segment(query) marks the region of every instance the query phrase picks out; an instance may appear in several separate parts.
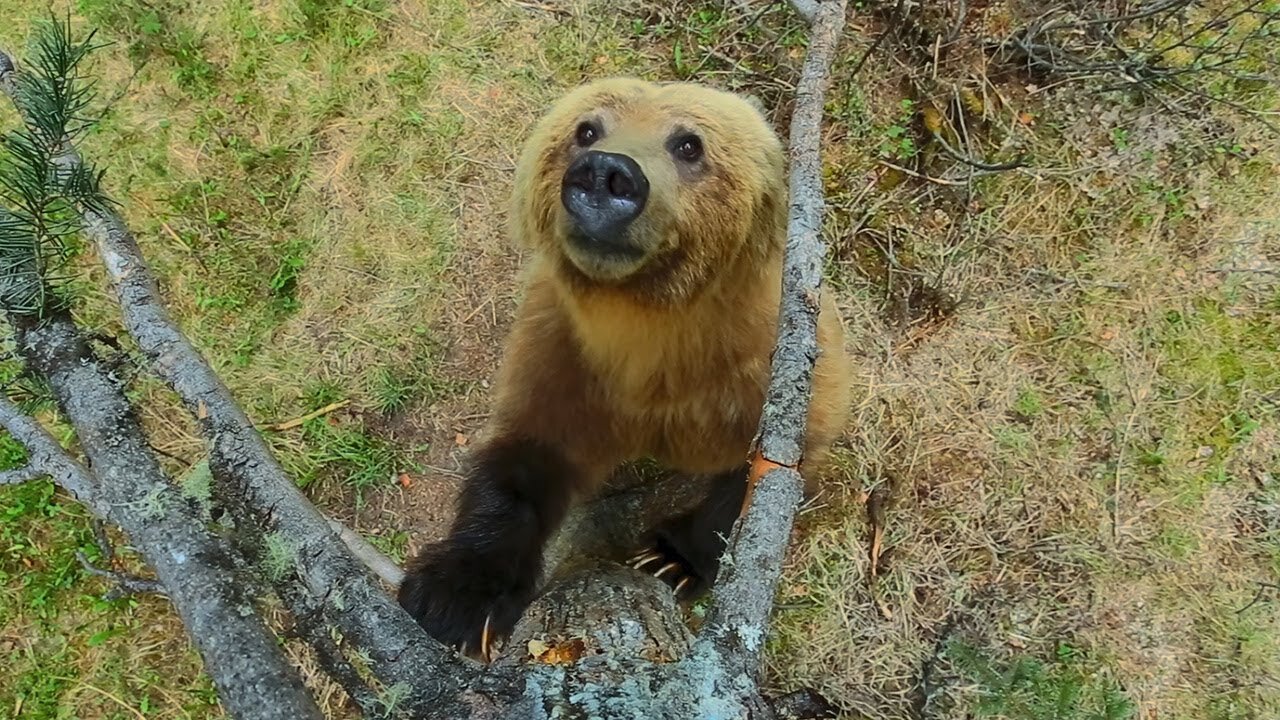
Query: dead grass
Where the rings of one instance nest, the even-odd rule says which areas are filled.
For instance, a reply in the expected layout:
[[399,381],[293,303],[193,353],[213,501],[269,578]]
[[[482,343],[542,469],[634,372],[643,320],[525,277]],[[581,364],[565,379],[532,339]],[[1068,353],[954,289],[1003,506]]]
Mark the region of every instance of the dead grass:
[[[1280,567],[1280,437],[1274,388],[1280,387],[1280,219],[1272,142],[1252,122],[1212,108],[1189,121],[1147,104],[1090,95],[1082,85],[1042,93],[1017,73],[990,75],[981,52],[962,44],[940,56],[929,44],[946,13],[891,24],[885,3],[855,16],[848,53],[828,107],[829,284],[846,316],[860,361],[856,411],[823,494],[805,515],[780,596],[768,680],[779,689],[815,686],[857,718],[1268,718],[1280,713],[1280,631],[1274,586]],[[720,3],[630,2],[602,17],[581,1],[556,3],[567,15],[518,3],[216,0],[191,10],[185,3],[81,0],[76,15],[116,42],[96,63],[105,96],[119,96],[90,147],[163,280],[172,310],[262,424],[288,420],[342,399],[348,406],[271,436],[283,459],[317,500],[395,555],[436,535],[447,521],[460,453],[485,416],[488,384],[513,307],[519,258],[503,236],[511,168],[526,129],[554,95],[588,77],[619,73],[703,79],[761,96],[784,131],[802,33],[783,3],[737,12]],[[104,590],[71,566],[36,585],[22,579],[85,542],[87,520],[58,500],[3,492],[0,503],[30,536],[25,550],[2,556],[0,713],[33,717],[217,717],[180,627],[157,599],[107,606],[85,599]],[[138,387],[157,446],[190,464],[199,460],[200,443],[153,382]],[[965,127],[952,141],[989,160],[1027,154],[1028,168],[970,177],[929,142],[926,110]],[[1018,19],[1005,3],[975,3],[965,31],[1000,34]],[[0,10],[0,42],[14,48],[41,8],[24,0]],[[110,329],[117,323],[90,257],[85,317]],[[866,498],[891,488],[874,579]],[[854,79],[848,73],[876,35],[899,28]]]

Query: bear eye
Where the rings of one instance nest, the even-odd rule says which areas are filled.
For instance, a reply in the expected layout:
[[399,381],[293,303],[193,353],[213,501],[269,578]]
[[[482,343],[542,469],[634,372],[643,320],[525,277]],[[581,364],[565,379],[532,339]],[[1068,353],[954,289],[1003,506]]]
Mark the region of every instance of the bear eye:
[[577,128],[575,132],[575,139],[578,145],[584,147],[589,146],[599,140],[600,134],[600,129],[593,123],[589,121],[583,121]]
[[695,162],[702,158],[703,154],[703,147],[700,139],[694,135],[686,135],[676,139],[673,150],[676,157],[686,162]]

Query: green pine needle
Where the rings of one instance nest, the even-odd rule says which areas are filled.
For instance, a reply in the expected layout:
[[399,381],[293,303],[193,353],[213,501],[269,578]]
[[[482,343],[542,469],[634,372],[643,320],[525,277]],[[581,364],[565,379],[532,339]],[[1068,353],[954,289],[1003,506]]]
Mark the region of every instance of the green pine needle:
[[102,173],[87,164],[69,162],[65,151],[95,123],[86,113],[94,97],[93,86],[78,74],[81,63],[95,48],[92,31],[82,42],[73,41],[69,16],[64,23],[52,19],[38,26],[30,47],[28,60],[16,76],[14,99],[24,125],[0,137],[0,305],[6,312],[22,315],[40,315],[58,295],[59,274],[78,249],[79,219],[76,209],[79,205],[101,210],[109,203],[101,191]]

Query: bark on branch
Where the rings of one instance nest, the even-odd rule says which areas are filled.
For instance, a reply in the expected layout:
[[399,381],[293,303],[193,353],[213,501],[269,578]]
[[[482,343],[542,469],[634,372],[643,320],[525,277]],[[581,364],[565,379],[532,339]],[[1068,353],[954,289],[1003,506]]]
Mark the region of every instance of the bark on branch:
[[95,497],[96,481],[85,468],[60,446],[57,442],[37,421],[25,414],[8,398],[0,394],[0,423],[16,441],[23,445],[29,457],[29,464],[24,468],[7,473],[7,480],[0,480],[0,484],[23,482],[47,475],[60,487],[100,517],[102,509]]
[[805,21],[812,24],[817,16],[820,0],[790,0],[792,6],[796,13],[802,17]]
[[[438,643],[431,641],[353,556],[320,513],[292,482],[220,378],[167,314],[153,276],[132,233],[117,213],[95,207],[80,207],[85,233],[95,246],[117,296],[125,326],[151,364],[151,369],[177,393],[198,424],[210,450],[209,466],[219,485],[218,499],[242,519],[251,519],[256,537],[280,537],[291,547],[298,577],[326,616],[353,644],[367,651],[370,671],[387,686],[416,689],[401,704],[411,710],[438,706],[438,694],[461,687],[471,674],[460,658]],[[16,90],[16,65],[0,51],[0,89],[11,96]],[[75,148],[67,144],[57,162],[65,171],[82,163]],[[424,685],[423,677],[433,678],[434,682]]]
[[847,3],[843,0],[818,1],[790,128],[790,202],[777,343],[749,481],[754,487],[749,506],[731,534],[702,637],[712,642],[727,667],[750,673],[757,671],[783,561],[804,487],[798,468],[801,462],[812,386],[812,371],[818,354],[817,323],[825,246],[821,238],[824,205],[820,143],[825,95],[831,83],[831,65],[842,34]]
[[46,473],[30,465],[29,465],[0,472],[0,486],[20,484],[44,477]]
[[[269,720],[322,717],[320,711],[260,617],[246,591],[251,585],[239,576],[220,539],[205,529],[189,502],[170,484],[149,448],[140,422],[120,387],[101,365],[67,314],[58,312],[43,320],[13,317],[19,350],[29,367],[47,379],[58,402],[73,427],[97,477],[93,506],[130,536],[165,588],[197,648],[228,712],[238,718]],[[43,462],[56,462],[38,438],[26,431],[29,451]],[[6,418],[11,432],[23,433],[22,418]]]

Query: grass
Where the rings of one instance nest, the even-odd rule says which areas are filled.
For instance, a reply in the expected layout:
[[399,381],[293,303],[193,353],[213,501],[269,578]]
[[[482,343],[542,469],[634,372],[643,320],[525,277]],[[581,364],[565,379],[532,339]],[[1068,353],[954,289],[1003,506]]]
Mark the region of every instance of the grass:
[[[813,685],[856,718],[1194,718],[1252,720],[1280,715],[1280,629],[1273,586],[1280,571],[1280,287],[1276,280],[1280,234],[1274,143],[1255,122],[1212,106],[1188,120],[1127,97],[1090,95],[1082,85],[1029,95],[1026,77],[978,77],[961,47],[928,72],[909,31],[891,37],[855,79],[847,71],[883,28],[883,17],[862,9],[831,94],[826,152],[828,274],[860,361],[855,416],[790,558],[769,647],[768,680],[778,691]],[[172,312],[262,426],[287,468],[316,501],[398,559],[443,527],[468,437],[480,427],[503,332],[515,303],[517,257],[503,235],[514,154],[537,113],[565,87],[608,73],[706,81],[756,94],[784,130],[804,33],[782,2],[745,15],[722,3],[632,3],[603,17],[568,1],[569,17],[505,2],[349,0],[212,0],[195,9],[174,0],[54,3],[113,42],[92,66],[110,108],[88,144],[160,277]],[[98,560],[88,516],[45,482],[0,491],[0,718],[220,718],[215,698],[166,603],[150,597],[103,601],[107,586],[78,566],[76,550]],[[199,439],[160,384],[141,377],[132,387],[155,445],[193,498],[209,492]],[[934,124],[951,133],[961,109],[977,155],[1029,157],[1029,168],[940,185],[887,167],[964,179],[924,131]],[[120,328],[94,257],[83,258],[82,317],[109,332]],[[0,45],[17,49],[46,4],[13,0],[0,13]],[[882,555],[872,578],[866,496],[892,487]],[[981,20],[995,34],[1009,18],[1005,3],[990,3]],[[263,550],[278,563],[290,549],[276,542]],[[11,446],[0,444],[0,463],[21,462]],[[46,403],[37,410],[65,435]]]

